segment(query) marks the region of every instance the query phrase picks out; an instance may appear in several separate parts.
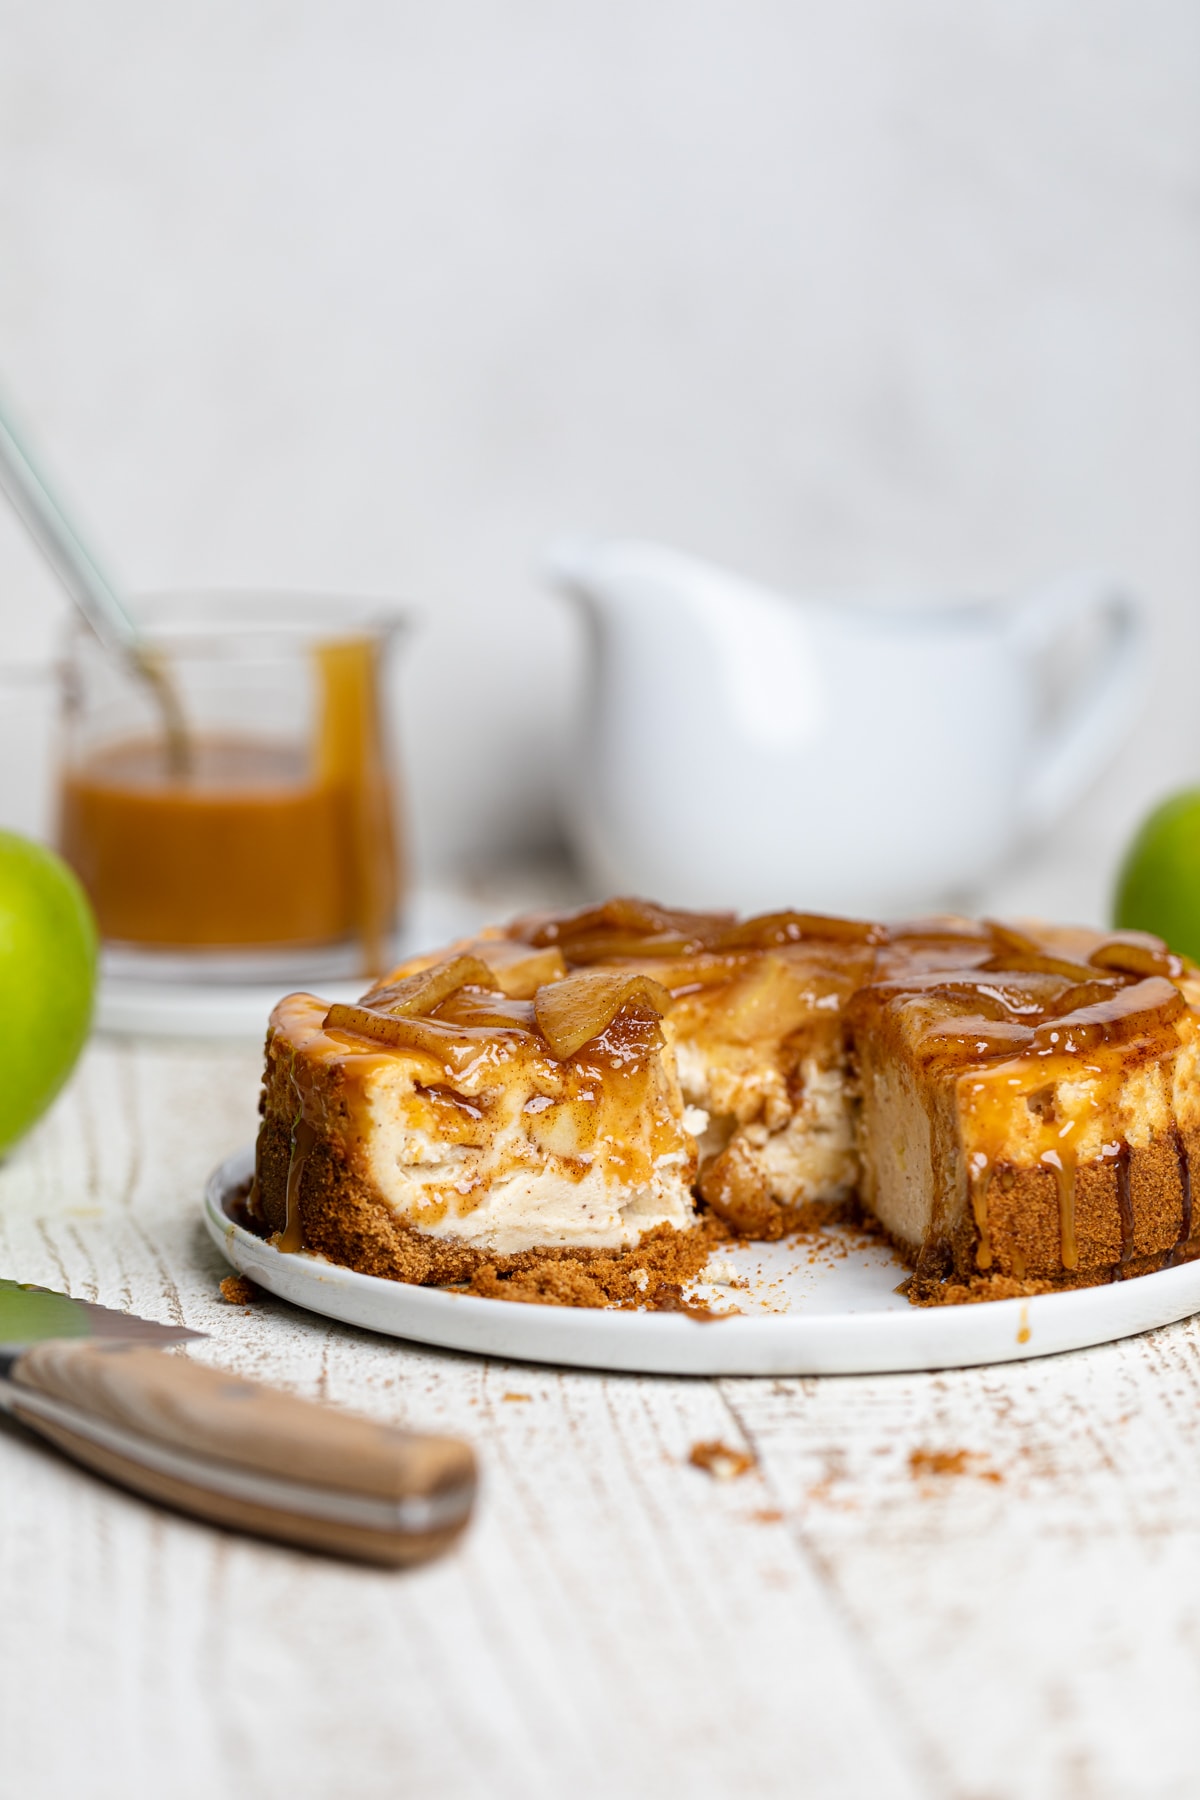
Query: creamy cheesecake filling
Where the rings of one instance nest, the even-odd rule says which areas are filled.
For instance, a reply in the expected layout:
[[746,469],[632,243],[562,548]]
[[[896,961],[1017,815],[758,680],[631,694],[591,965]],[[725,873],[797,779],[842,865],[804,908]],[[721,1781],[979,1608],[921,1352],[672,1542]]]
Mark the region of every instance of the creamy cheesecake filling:
[[543,1058],[521,1058],[521,1067],[460,1076],[454,1085],[428,1079],[433,1072],[405,1062],[383,1068],[365,1085],[363,1170],[395,1213],[423,1232],[508,1254],[541,1245],[627,1247],[657,1224],[686,1228],[693,1220],[694,1147],[681,1121],[677,1127],[664,1084],[630,1134],[607,1119],[596,1076],[567,1071]]
[[628,1247],[657,1225],[686,1229],[694,1220],[695,1137],[687,1125],[703,1129],[703,1119],[685,1111],[669,1046],[649,1018],[623,1019],[570,1061],[558,1061],[536,1040],[519,1002],[506,1009],[507,1025],[480,1026],[458,1019],[421,1021],[420,1036],[442,1039],[434,1047],[380,1050],[325,1024],[327,1005],[311,995],[292,995],[272,1015],[272,1053],[289,1060],[296,1112],[311,1134],[334,1139],[346,1161],[401,1221],[424,1234],[510,1255],[536,1246]]
[[706,1115],[708,1121],[697,1145],[702,1166],[733,1147],[748,1159],[761,1178],[770,1200],[786,1210],[811,1201],[837,1203],[855,1193],[860,1171],[857,1131],[857,1087],[844,1056],[832,1063],[815,1056],[801,1057],[789,1074],[780,1067],[781,1058],[745,1057],[739,1069],[701,1044],[684,1042],[676,1045],[680,1082],[685,1099]]

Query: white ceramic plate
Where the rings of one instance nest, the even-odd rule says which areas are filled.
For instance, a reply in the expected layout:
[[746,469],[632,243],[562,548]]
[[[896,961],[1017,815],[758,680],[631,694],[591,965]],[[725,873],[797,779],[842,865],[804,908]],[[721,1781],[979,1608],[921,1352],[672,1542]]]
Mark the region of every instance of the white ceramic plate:
[[227,1210],[251,1176],[254,1154],[247,1149],[227,1159],[211,1175],[205,1193],[205,1219],[212,1237],[233,1267],[281,1298],[325,1316],[385,1334],[451,1349],[527,1361],[638,1372],[701,1375],[802,1375],[930,1370],[1008,1361],[1090,1346],[1170,1323],[1200,1310],[1200,1262],[1112,1284],[1027,1299],[916,1309],[894,1291],[905,1271],[888,1249],[831,1231],[815,1249],[809,1241],[749,1246],[728,1254],[746,1287],[704,1286],[695,1292],[717,1310],[737,1305],[739,1313],[712,1321],[674,1313],[647,1313],[532,1305],[494,1300],[367,1276],[311,1255],[282,1253],[236,1223]]

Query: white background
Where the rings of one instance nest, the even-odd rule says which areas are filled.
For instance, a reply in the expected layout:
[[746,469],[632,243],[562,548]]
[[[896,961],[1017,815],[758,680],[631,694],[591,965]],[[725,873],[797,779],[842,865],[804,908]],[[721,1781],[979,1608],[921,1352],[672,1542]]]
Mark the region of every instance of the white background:
[[[131,587],[257,582],[410,597],[426,616],[406,655],[404,736],[421,866],[427,875],[543,842],[553,833],[553,781],[576,690],[573,623],[532,573],[540,544],[563,527],[655,535],[801,592],[900,584],[953,593],[1004,592],[1082,563],[1123,573],[1147,596],[1158,628],[1155,701],[1114,773],[1059,838],[1083,910],[1097,910],[1118,845],[1147,799],[1198,774],[1200,602],[1200,12],[1190,0],[792,0],[542,0],[178,5],[156,0],[3,0],[0,13],[0,380],[73,494],[112,565]],[[25,661],[48,653],[60,603],[14,524],[0,517],[0,655]],[[8,694],[0,743],[0,818],[25,818],[34,802],[32,706]]]

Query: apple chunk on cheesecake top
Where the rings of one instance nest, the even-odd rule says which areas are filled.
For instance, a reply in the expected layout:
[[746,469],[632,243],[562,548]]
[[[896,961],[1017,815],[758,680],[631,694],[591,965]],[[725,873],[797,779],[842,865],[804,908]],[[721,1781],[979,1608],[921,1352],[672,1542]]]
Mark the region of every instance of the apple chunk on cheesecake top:
[[369,1272],[422,1282],[465,1280],[476,1267],[543,1251],[582,1257],[630,1253],[650,1234],[689,1233],[714,1218],[736,1236],[778,1238],[823,1203],[858,1202],[913,1266],[912,1298],[976,1297],[1112,1280],[1194,1255],[1191,1172],[1200,1153],[1200,980],[1193,966],[1145,934],[940,918],[895,927],[788,911],[743,920],[619,899],[568,914],[534,916],[401,966],[354,1006],[333,1006],[304,993],[280,1001],[271,1018],[252,1214],[288,1248],[307,1248]]

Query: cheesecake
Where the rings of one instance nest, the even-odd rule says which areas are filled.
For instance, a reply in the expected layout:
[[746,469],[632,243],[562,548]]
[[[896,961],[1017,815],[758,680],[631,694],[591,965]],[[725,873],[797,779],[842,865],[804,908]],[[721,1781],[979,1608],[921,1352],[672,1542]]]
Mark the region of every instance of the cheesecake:
[[671,1238],[693,1227],[698,1121],[683,1099],[662,1021],[671,997],[645,975],[605,969],[568,972],[560,953],[525,947],[497,936],[491,940],[398,970],[356,1005],[334,1005],[302,992],[282,1000],[271,1017],[251,1212],[278,1234],[282,1249],[310,1249],[364,1271],[418,1282],[462,1280],[498,1259],[504,1272],[529,1265],[531,1251],[632,1250],[648,1237]]
[[896,932],[881,953],[875,979],[856,994],[846,1014],[860,1086],[861,1201],[914,1266],[913,1297],[972,1297],[1095,1283],[1151,1270],[1195,1254],[1192,1173],[1200,1153],[1200,989],[1193,969],[1148,936],[1042,928],[956,925],[941,939],[935,931]]
[[292,994],[271,1015],[251,1216],[278,1244],[391,1278],[587,1304],[673,1304],[719,1237],[768,1239],[854,1213],[887,1235],[910,1267],[913,1300],[974,1299],[1124,1278],[1195,1254],[1191,1172],[1200,1156],[1200,980],[1195,969],[1149,935],[946,918],[893,926],[786,911],[745,919],[618,899],[571,913],[533,916],[403,964],[353,1006]]

